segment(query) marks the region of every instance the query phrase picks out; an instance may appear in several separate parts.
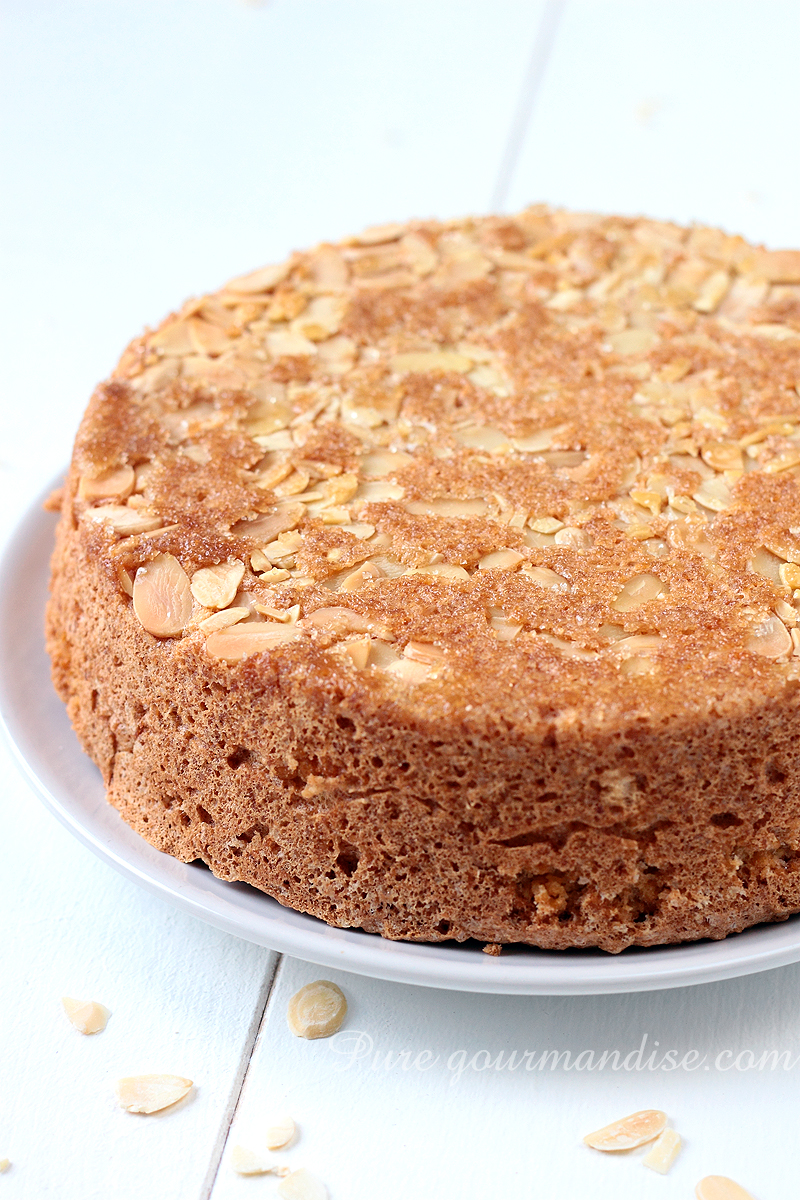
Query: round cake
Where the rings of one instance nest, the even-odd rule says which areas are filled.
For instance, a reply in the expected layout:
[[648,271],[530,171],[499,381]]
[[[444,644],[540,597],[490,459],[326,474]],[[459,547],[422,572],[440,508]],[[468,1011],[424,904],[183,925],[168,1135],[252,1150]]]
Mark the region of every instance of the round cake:
[[800,911],[800,251],[766,251],[715,229],[531,208],[515,216],[388,225],[233,279],[135,340],[91,401],[78,435],[59,522],[47,629],[56,687],[121,816],[153,845],[330,923],[410,940],[472,939],[555,948],[596,946],[609,950],[723,935]]

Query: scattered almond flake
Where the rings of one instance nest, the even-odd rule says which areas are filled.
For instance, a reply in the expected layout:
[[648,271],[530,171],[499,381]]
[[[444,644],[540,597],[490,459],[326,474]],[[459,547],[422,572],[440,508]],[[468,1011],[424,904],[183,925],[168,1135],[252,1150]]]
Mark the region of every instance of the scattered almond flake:
[[726,270],[721,269],[711,273],[702,285],[699,293],[692,306],[698,312],[708,314],[714,312],[717,308],[728,290],[730,283],[730,276]]
[[327,1200],[328,1196],[327,1187],[314,1175],[304,1168],[287,1174],[278,1186],[277,1191],[283,1200]]
[[696,1185],[695,1192],[697,1200],[754,1200],[751,1194],[737,1183],[727,1177],[715,1176],[707,1176]]
[[84,1034],[92,1034],[103,1031],[111,1014],[109,1010],[97,1001],[81,1001],[68,997],[62,997],[62,1004],[68,1018],[75,1028]]
[[282,623],[296,623],[299,617],[300,611],[300,606],[296,605],[285,609],[277,609],[266,606],[258,602],[254,602],[253,606],[256,611],[274,621]]
[[[297,468],[286,478],[280,483],[275,485],[272,489],[277,497],[286,497],[295,495],[305,492],[310,481],[310,476],[308,471],[301,468]],[[323,492],[319,496],[313,498],[322,498]]]
[[452,517],[485,516],[488,512],[488,506],[485,500],[476,498],[463,500],[442,498],[425,501],[408,501],[404,506],[405,510],[412,515],[420,515]]
[[609,335],[607,340],[614,352],[623,356],[645,354],[655,346],[659,340],[657,335],[649,329],[626,329],[620,332]]
[[647,508],[653,516],[658,516],[664,501],[662,497],[658,492],[641,489],[632,489],[629,494],[632,501],[641,507]]
[[675,1130],[667,1128],[659,1136],[647,1154],[642,1160],[644,1165],[661,1174],[667,1174],[678,1155],[682,1144],[680,1136]]
[[413,461],[413,457],[403,452],[377,449],[362,456],[360,466],[360,473],[363,477],[372,478],[381,478],[391,474],[409,464]]
[[765,474],[776,474],[794,468],[800,464],[800,451],[788,451],[778,455],[766,463],[762,468]]
[[248,295],[257,293],[270,291],[286,278],[292,266],[291,261],[284,263],[266,266],[230,280],[225,286],[227,291]]
[[772,616],[759,624],[753,629],[746,641],[746,648],[751,652],[770,659],[775,659],[792,652],[793,646],[791,635],[781,620],[776,616]]
[[297,626],[266,623],[249,623],[231,626],[213,633],[206,639],[205,648],[208,656],[230,663],[238,662],[252,654],[268,651],[298,639],[302,636],[302,630]]
[[525,564],[522,569],[526,577],[540,586],[548,588],[566,590],[569,586],[568,581],[562,576],[553,571],[549,568],[542,566],[536,566],[529,564]]
[[382,480],[360,483],[354,497],[358,501],[365,503],[384,502],[399,500],[405,496],[405,488],[397,484]]
[[730,489],[723,479],[717,477],[704,481],[700,488],[692,494],[692,499],[704,507],[716,511],[723,511],[731,505],[733,499]]
[[501,569],[506,570],[515,568],[524,560],[524,556],[515,550],[509,549],[502,549],[490,553],[481,558],[478,563],[479,570],[496,569]]
[[674,495],[669,498],[669,506],[676,511],[688,515],[693,515],[697,513],[697,506],[693,499],[682,495]]
[[343,592],[355,591],[368,586],[384,576],[383,572],[377,564],[367,560],[342,580],[336,590]]
[[192,616],[192,597],[190,581],[183,568],[176,558],[170,554],[159,554],[151,561],[137,570],[133,586],[133,609],[141,625],[154,636],[162,638],[174,637],[182,633]]
[[333,651],[342,656],[350,659],[357,669],[364,669],[368,664],[370,653],[371,641],[369,637],[351,639],[338,643],[332,647]]
[[433,644],[411,641],[406,644],[403,652],[406,659],[432,666],[438,666],[447,661],[447,655],[445,651]]
[[0,1159],[0,1173],[4,1173],[11,1167],[11,1162],[9,1158]]
[[185,1097],[194,1085],[192,1081],[182,1077],[166,1074],[149,1074],[118,1079],[115,1090],[120,1107],[130,1112],[148,1114],[160,1111],[176,1103]]
[[254,1151],[237,1143],[232,1148],[229,1161],[232,1169],[240,1175],[250,1175],[269,1174],[274,1172],[276,1164]]
[[405,574],[410,575],[425,575],[444,580],[467,580],[471,577],[465,568],[453,564],[441,563],[437,563],[410,569]]
[[109,526],[115,533],[125,536],[130,536],[142,533],[152,532],[159,529],[164,525],[161,517],[145,514],[127,506],[109,505],[104,506],[88,509],[82,514],[82,519],[93,524],[101,524]]
[[310,514],[318,517],[324,525],[341,525],[350,521],[350,514],[348,508],[338,507],[323,507],[319,510],[316,505],[314,508],[309,510]]
[[288,329],[281,329],[267,334],[266,340],[268,351],[273,358],[288,357],[306,357],[315,355],[317,351],[315,343],[296,331]]
[[250,609],[246,607],[232,607],[212,614],[198,622],[198,628],[206,634],[213,633],[236,624],[250,616]]
[[511,443],[515,449],[524,453],[534,453],[549,450],[555,440],[563,435],[568,430],[569,426],[563,424],[542,430],[530,436],[521,438],[511,437]]
[[658,1110],[641,1110],[608,1125],[584,1137],[583,1141],[589,1146],[602,1151],[613,1152],[632,1149],[655,1139],[665,1128],[667,1119],[666,1114]]
[[259,579],[272,585],[284,582],[291,577],[288,570],[277,568],[271,568],[259,574]]
[[555,544],[561,546],[566,546],[577,549],[584,549],[590,547],[592,544],[591,536],[583,528],[567,526],[556,532],[554,536]]
[[288,1005],[287,1018],[290,1030],[295,1036],[310,1039],[329,1038],[341,1028],[347,1013],[347,1002],[343,992],[335,983],[327,980],[317,980],[306,985],[291,997]]
[[232,532],[238,535],[258,540],[265,544],[273,540],[281,534],[294,529],[300,522],[305,514],[305,506],[297,502],[291,502],[280,506],[273,512],[249,521],[242,521],[235,524],[232,528]]
[[348,532],[360,540],[369,540],[375,533],[375,526],[365,522],[346,522],[341,527],[344,532]]
[[473,365],[472,359],[455,351],[421,351],[400,354],[396,355],[389,360],[389,369],[398,374],[407,373],[448,372],[465,373],[470,370]]
[[272,1151],[285,1148],[294,1139],[296,1132],[296,1124],[290,1116],[282,1116],[271,1123],[267,1128],[265,1142],[268,1148]]
[[759,547],[754,552],[747,564],[748,569],[776,584],[780,585],[783,581],[780,571],[783,564],[779,558],[764,547]]
[[743,466],[743,458],[741,449],[737,443],[727,442],[718,442],[705,446],[701,452],[702,460],[717,471],[741,470]]
[[553,534],[564,528],[564,523],[556,518],[549,517],[529,519],[528,524],[533,531],[542,534]]
[[232,338],[218,326],[200,318],[192,317],[187,322],[191,341],[196,352],[207,355],[219,355],[232,346]]
[[778,570],[780,581],[787,587],[793,590],[800,588],[800,565],[793,563],[784,563],[779,566]]
[[490,426],[477,426],[458,430],[454,435],[457,441],[467,448],[483,451],[487,453],[504,453],[512,448],[512,444],[508,437],[500,430]]
[[234,560],[206,568],[202,568],[194,573],[191,580],[191,592],[197,602],[207,608],[222,609],[231,604],[237,592],[245,571],[244,563],[238,560]]
[[405,658],[400,658],[388,664],[385,669],[389,673],[405,682],[415,684],[427,681],[431,677],[432,669],[429,664],[418,662]]
[[298,531],[290,530],[283,533],[278,539],[265,545],[260,553],[269,563],[294,554],[300,549],[303,543],[302,535]]
[[266,490],[270,490],[287,478],[292,472],[293,468],[291,462],[287,460],[275,464],[271,467],[258,473],[254,478],[254,482],[257,486]]
[[618,612],[626,612],[635,610],[643,604],[660,596],[665,592],[665,585],[657,576],[647,573],[634,576],[626,582],[616,597],[611,603],[611,607]]
[[114,498],[124,500],[132,493],[135,482],[135,472],[132,466],[124,465],[114,470],[95,477],[85,474],[80,477],[78,493],[81,498],[87,500],[110,499]]

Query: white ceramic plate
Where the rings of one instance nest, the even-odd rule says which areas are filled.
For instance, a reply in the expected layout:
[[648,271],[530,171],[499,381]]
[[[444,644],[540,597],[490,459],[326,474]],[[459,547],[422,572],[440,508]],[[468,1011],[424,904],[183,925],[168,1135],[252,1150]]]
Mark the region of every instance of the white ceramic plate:
[[596,951],[557,952],[515,946],[496,958],[483,954],[480,944],[421,944],[394,942],[359,931],[334,929],[314,918],[293,912],[250,886],[219,881],[202,864],[184,864],[154,849],[126,826],[107,801],[98,770],[82,751],[52,686],[43,641],[43,614],[55,518],[36,504],[24,519],[8,547],[2,571],[3,592],[0,598],[0,711],[8,738],[23,773],[50,811],[91,850],[129,878],[205,921],[247,940],[312,962],[378,978],[434,987],[483,992],[535,994],[594,994],[660,989],[723,979],[800,961],[800,915],[781,924],[760,926],[725,940],[643,950],[633,948],[615,956]]

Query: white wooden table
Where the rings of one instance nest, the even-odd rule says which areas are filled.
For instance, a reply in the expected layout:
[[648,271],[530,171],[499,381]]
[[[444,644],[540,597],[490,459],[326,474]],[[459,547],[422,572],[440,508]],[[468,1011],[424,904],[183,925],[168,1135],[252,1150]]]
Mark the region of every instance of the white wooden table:
[[[3,93],[3,366],[0,529],[4,538],[47,479],[63,467],[84,403],[130,336],[190,295],[299,246],[389,219],[517,207],[536,200],[724,225],[772,245],[800,245],[799,73],[800,5],[782,0],[279,0],[260,5],[224,0],[3,0],[0,83]],[[0,1178],[0,1200],[224,1200],[275,1195],[275,1177],[239,1178],[227,1163],[234,1142],[257,1146],[271,1113],[289,1111],[300,1125],[300,1138],[280,1159],[319,1174],[334,1200],[406,1197],[687,1198],[703,1174],[729,1174],[763,1200],[797,1196],[800,1053],[800,966],[682,991],[609,997],[503,998],[409,988],[326,971],[247,945],[171,909],[94,859],[41,809],[3,751],[0,979],[0,1156],[13,1164]],[[686,1139],[685,1151],[666,1179],[642,1168],[640,1153],[605,1157],[580,1145],[581,1134],[640,1107],[663,1107]],[[351,1002],[345,1038],[308,1043],[290,1036],[284,1016],[289,995],[320,974],[336,978]],[[113,1102],[114,1079],[142,1071],[171,1071],[196,1081],[190,1099],[155,1117],[132,1117]],[[99,999],[113,1011],[106,1032],[87,1039],[70,1028],[59,1005],[62,994]],[[639,1069],[590,1071],[583,1051],[640,1050]],[[676,1050],[678,1070],[653,1069],[652,1051]],[[789,1052],[776,1069],[745,1069],[770,1051]]]

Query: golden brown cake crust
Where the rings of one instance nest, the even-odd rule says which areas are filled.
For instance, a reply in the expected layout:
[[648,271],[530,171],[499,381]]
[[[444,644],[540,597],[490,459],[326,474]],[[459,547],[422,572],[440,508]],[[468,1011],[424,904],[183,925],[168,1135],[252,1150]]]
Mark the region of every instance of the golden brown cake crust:
[[78,436],[59,527],[47,628],[55,680],[81,741],[103,771],[111,803],[152,844],[328,921],[398,938],[621,948],[725,934],[800,910],[800,792],[797,777],[800,565],[800,252],[767,252],[718,231],[532,209],[513,217],[386,227],[243,277],[192,303],[130,346],[113,378],[95,392]]

